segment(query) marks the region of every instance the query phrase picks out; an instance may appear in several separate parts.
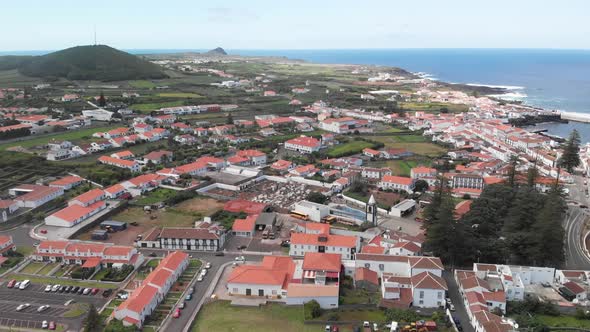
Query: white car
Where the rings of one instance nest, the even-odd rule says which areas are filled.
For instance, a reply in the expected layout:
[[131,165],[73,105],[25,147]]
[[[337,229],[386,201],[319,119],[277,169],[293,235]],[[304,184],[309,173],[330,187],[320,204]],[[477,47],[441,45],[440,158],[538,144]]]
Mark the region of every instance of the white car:
[[47,329],[49,325],[47,320],[44,320],[42,323],[42,329]]
[[57,284],[55,285],[53,285],[53,287],[51,289],[52,292],[56,292],[60,289],[61,285]]
[[19,281],[17,281],[14,286],[15,289],[20,287],[21,282]]
[[16,309],[16,311],[21,311],[29,307],[31,305],[28,303],[23,304],[19,305]]
[[49,309],[50,306],[48,305],[44,305],[40,306],[37,310],[37,312],[42,312],[48,309]]
[[200,275],[204,277],[207,273],[208,270],[204,269],[202,269]]
[[45,287],[44,291],[47,292],[53,291],[52,290],[52,286],[53,285],[49,284]]
[[30,284],[30,280],[25,280],[21,282],[19,286],[19,289],[22,290],[26,289]]
[[91,290],[90,288],[85,288],[83,292],[83,295],[87,295],[90,294]]
[[207,262],[205,266],[205,269],[210,269],[211,267],[211,263],[209,262]]
[[202,282],[203,280],[203,276],[201,275],[199,275],[197,279],[198,282]]

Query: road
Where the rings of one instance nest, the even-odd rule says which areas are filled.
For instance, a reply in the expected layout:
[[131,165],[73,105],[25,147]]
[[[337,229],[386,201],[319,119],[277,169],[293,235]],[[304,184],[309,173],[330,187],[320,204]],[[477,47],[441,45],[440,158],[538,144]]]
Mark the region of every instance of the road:
[[[204,297],[206,292],[222,264],[232,261],[239,255],[235,254],[229,254],[227,253],[223,256],[217,256],[213,253],[194,251],[185,251],[194,258],[200,259],[203,263],[210,262],[211,266],[207,274],[202,282],[196,282],[188,287],[194,286],[195,290],[191,301],[185,301],[185,307],[181,312],[181,316],[178,318],[171,318],[166,327],[166,331],[182,331],[184,327],[189,325],[192,323],[191,318],[192,314],[196,309],[200,300]],[[163,256],[170,251],[165,250],[143,249],[140,251],[146,256],[155,251],[159,256]],[[261,261],[263,256],[248,255],[244,255],[247,261]]]
[[447,283],[448,291],[448,296],[453,304],[456,310],[452,315],[460,320],[464,332],[475,332],[471,324],[465,308],[463,300],[459,292],[458,286],[453,276],[453,272],[446,269],[443,273],[443,277]]
[[580,205],[588,205],[588,199],[585,194],[585,190],[588,186],[584,184],[585,178],[576,175],[574,184],[567,186],[569,190],[569,201],[577,202],[578,204],[568,203],[568,209],[566,217],[563,224],[565,232],[565,267],[568,269],[582,269],[586,270],[590,269],[590,257],[584,252],[583,245],[583,235],[584,225],[588,218],[589,211],[585,208],[581,208]]

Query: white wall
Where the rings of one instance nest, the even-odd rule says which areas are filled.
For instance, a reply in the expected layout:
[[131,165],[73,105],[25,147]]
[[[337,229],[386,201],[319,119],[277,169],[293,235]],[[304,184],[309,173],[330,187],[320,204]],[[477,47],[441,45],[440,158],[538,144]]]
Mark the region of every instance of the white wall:
[[259,291],[261,288],[264,292],[264,296],[273,296],[282,295],[282,288],[281,290],[282,285],[265,285],[253,284],[231,283],[227,283],[227,291],[233,295],[246,295],[246,290],[251,288],[251,296],[258,297]]
[[434,308],[444,306],[445,302],[445,290],[423,289],[415,288],[413,291],[413,306],[417,307],[428,308]]
[[287,296],[286,303],[288,305],[302,305],[312,300],[316,300],[320,305],[321,308],[326,309],[331,309],[338,308],[338,296],[330,297],[331,296],[319,297],[291,297]]

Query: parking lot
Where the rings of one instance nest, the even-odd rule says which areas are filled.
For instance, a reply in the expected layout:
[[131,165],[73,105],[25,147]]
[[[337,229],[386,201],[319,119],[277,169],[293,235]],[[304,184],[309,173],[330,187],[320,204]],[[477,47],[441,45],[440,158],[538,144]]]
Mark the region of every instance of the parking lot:
[[[92,304],[98,309],[106,303],[106,299],[102,297],[102,290],[99,294],[93,295],[80,295],[68,293],[50,292],[43,292],[46,285],[38,284],[31,284],[27,289],[23,290],[6,287],[6,281],[0,287],[0,325],[5,326],[11,326],[19,328],[36,329],[41,328],[42,321],[46,320],[65,325],[72,329],[80,328],[85,317],[85,312],[81,312],[78,317],[67,318],[63,315],[74,308],[75,303],[65,307],[65,303],[69,300],[73,300],[76,303],[83,303]],[[22,311],[16,311],[17,306],[26,303],[31,305]],[[43,305],[49,305],[49,308],[41,312],[36,310]]]

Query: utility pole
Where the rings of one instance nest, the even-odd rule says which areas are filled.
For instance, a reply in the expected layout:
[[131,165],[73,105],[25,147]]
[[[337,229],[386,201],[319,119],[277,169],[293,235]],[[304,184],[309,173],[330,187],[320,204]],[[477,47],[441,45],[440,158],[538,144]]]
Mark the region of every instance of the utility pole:
[[96,25],[94,25],[94,46],[98,45],[97,44],[97,36],[96,29]]

